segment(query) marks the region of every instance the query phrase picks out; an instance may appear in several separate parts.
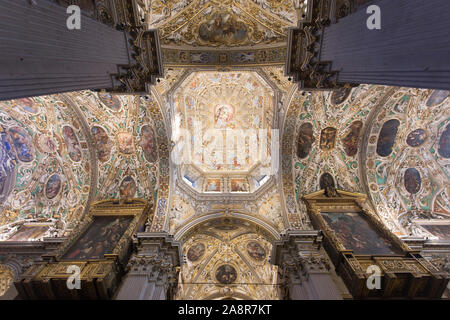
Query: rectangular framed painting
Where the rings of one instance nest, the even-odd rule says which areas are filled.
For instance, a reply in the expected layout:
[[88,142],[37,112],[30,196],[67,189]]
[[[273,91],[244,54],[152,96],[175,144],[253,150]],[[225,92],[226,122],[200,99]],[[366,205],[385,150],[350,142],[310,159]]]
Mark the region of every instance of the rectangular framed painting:
[[218,179],[207,179],[206,181],[205,188],[205,192],[221,192],[221,179],[217,178]]
[[17,232],[12,235],[13,236],[6,241],[29,241],[38,240],[42,238],[46,234],[50,227],[47,223],[47,225],[31,225],[23,224],[18,228]]
[[450,225],[436,224],[431,224],[427,225],[421,225],[422,228],[426,231],[434,236],[439,238],[441,240],[450,240]]
[[129,226],[134,217],[130,216],[96,216],[94,220],[86,230],[63,256],[61,260],[80,260],[103,259],[105,254],[111,254],[119,241]]
[[231,192],[249,192],[249,186],[246,179],[230,179],[231,189],[230,187]]
[[333,230],[340,243],[348,250],[353,250],[354,255],[394,255],[401,254],[401,250],[386,236],[365,218],[358,212],[321,212],[321,215],[325,222],[331,230]]

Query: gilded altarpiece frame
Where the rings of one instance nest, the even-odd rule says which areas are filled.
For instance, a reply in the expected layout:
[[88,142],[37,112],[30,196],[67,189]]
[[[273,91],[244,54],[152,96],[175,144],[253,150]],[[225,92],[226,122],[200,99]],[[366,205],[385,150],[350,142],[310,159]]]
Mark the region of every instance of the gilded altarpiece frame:
[[[43,256],[44,261],[32,265],[15,284],[22,299],[111,299],[115,292],[125,271],[125,267],[133,248],[133,234],[141,231],[151,211],[151,205],[142,199],[132,199],[122,203],[112,200],[103,200],[94,204],[84,221],[78,225],[69,238],[51,255]],[[72,258],[66,255],[74,248],[80,248],[80,244],[86,236],[93,233],[91,228],[103,230],[107,230],[109,226],[111,232],[119,230],[120,235],[116,235],[113,241],[115,245],[109,245],[109,250],[100,251],[102,258]],[[79,266],[80,289],[74,288],[69,290],[68,283],[69,276],[73,278],[75,268]],[[109,223],[102,228],[96,226],[96,220],[103,220]],[[83,246],[90,251],[94,250],[96,246],[95,240],[90,246]],[[112,239],[98,237],[103,243]],[[110,228],[118,225],[119,229]]]
[[[449,280],[446,275],[437,269],[421,256],[420,252],[412,250],[388,229],[371,210],[364,209],[366,198],[364,194],[349,192],[338,190],[331,196],[326,196],[324,189],[303,197],[308,209],[308,214],[314,227],[321,230],[324,236],[323,245],[335,267],[337,274],[342,278],[354,299],[389,298],[399,299],[406,298],[428,299],[441,297]],[[355,217],[359,222],[358,228],[363,228],[365,231],[345,227],[345,221],[340,229],[333,221],[346,220],[341,217]],[[349,239],[355,241],[365,235],[370,240],[369,233],[373,237],[366,249],[353,245],[357,242],[345,241]],[[380,270],[380,288],[369,289],[368,283],[377,284],[372,279],[376,269]],[[378,239],[373,238],[374,235],[378,235]]]

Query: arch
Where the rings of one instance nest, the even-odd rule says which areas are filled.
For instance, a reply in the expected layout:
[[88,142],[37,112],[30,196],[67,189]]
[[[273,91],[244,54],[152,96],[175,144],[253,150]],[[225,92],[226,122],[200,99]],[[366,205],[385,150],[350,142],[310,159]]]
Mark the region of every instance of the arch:
[[214,211],[216,212],[211,212],[202,216],[187,222],[182,226],[177,231],[174,236],[174,241],[183,240],[189,233],[192,230],[204,223],[213,220],[226,217],[240,219],[251,223],[255,226],[262,229],[266,235],[268,235],[271,242],[280,239],[280,235],[278,231],[267,223],[260,219],[254,216],[248,214],[241,211],[233,211],[233,213],[225,214],[224,216],[223,211]]

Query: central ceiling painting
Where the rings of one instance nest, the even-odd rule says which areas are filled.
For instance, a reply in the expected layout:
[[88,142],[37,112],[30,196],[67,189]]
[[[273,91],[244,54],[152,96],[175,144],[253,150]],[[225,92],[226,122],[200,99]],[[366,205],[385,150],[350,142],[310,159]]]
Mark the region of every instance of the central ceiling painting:
[[212,192],[219,191],[223,188],[221,179],[223,175],[233,175],[229,192],[244,192],[249,191],[248,182],[244,177],[248,175],[259,176],[267,174],[270,166],[271,142],[273,115],[274,96],[272,88],[255,72],[196,72],[189,75],[179,88],[174,92],[173,99],[175,115],[174,127],[174,136],[184,143],[181,165],[190,165],[190,180],[196,180],[194,176],[198,175],[207,176],[203,190]]

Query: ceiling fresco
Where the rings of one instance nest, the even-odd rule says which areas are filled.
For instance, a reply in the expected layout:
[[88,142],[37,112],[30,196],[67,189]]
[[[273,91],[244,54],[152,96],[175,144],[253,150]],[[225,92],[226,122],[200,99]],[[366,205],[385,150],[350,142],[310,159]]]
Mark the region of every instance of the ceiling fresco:
[[447,224],[450,217],[450,208],[449,204],[450,196],[449,182],[450,176],[450,144],[449,140],[450,132],[450,91],[438,91],[400,88],[391,95],[383,107],[374,116],[368,132],[368,138],[364,161],[364,169],[371,198],[376,207],[377,211],[387,219],[401,222],[401,230],[407,233],[416,233],[420,230],[411,227],[411,220],[421,220],[440,221]]
[[310,94],[295,92],[288,108],[283,128],[282,149],[283,147],[282,170],[284,195],[286,203],[286,209],[291,226],[302,229],[307,229],[311,228],[308,217],[304,213],[306,209],[303,202],[299,200],[302,196],[319,190],[320,177],[327,172],[331,177],[330,182],[335,183],[336,188],[348,191],[363,192],[363,187],[360,175],[360,152],[358,152],[364,130],[364,125],[369,114],[389,91],[387,87],[363,85],[356,88],[346,88],[333,92],[314,92]]
[[1,165],[0,176],[0,240],[19,241],[38,240],[51,236],[67,236],[83,217],[92,201],[114,198],[118,199],[141,198],[160,203],[153,225],[154,229],[162,229],[167,209],[169,170],[167,137],[159,106],[151,96],[119,96],[88,91],[0,102]]
[[[15,240],[31,240],[45,236],[64,236],[84,214],[84,209],[88,201],[92,181],[91,170],[91,155],[88,149],[88,138],[76,110],[67,104],[61,96],[45,96],[0,102],[0,135],[1,139],[0,152],[0,240],[5,240],[21,231],[23,236],[16,236]],[[25,231],[21,226],[25,223],[30,228]]]
[[[252,174],[256,176],[263,176],[265,171],[269,171],[271,146],[271,132],[274,110],[274,94],[272,88],[267,85],[257,73],[251,72],[196,72],[187,77],[173,95],[174,113],[173,128],[181,128],[180,132],[175,132],[175,136],[180,138],[174,142],[182,142],[186,144],[182,152],[182,162],[194,166],[203,176],[211,175],[209,183],[206,178],[199,186],[201,191],[221,192],[225,184],[211,179],[219,179],[221,175],[238,174]],[[236,176],[233,181],[229,182],[227,192],[249,192],[249,181],[242,181],[243,176]],[[189,179],[195,180],[196,173],[191,171]],[[240,183],[235,179],[241,179]]]
[[285,1],[256,0],[252,1],[242,0],[222,0],[162,1],[152,1],[150,18],[149,24],[151,28],[159,28],[161,36],[161,43],[166,46],[184,46],[197,47],[201,46],[218,47],[252,46],[265,44],[282,43],[286,41],[286,29],[291,26],[295,26],[299,18],[293,1]]
[[[283,154],[291,153],[291,157],[284,156],[282,164],[284,195],[290,225],[300,229],[309,228],[308,218],[299,213],[305,210],[301,197],[330,185],[343,190],[369,194],[369,200],[376,212],[388,227],[398,235],[432,235],[427,225],[446,225],[449,212],[448,190],[449,172],[448,150],[449,92],[362,85],[355,88],[346,88],[331,92],[315,92],[310,95],[299,92],[294,94],[288,111],[283,130]],[[439,227],[429,228],[442,237],[443,232],[436,231]],[[295,197],[299,202],[292,201]]]
[[155,125],[146,108],[146,103],[154,103],[151,97],[146,100],[137,96],[113,95],[106,93],[97,93],[89,91],[85,91],[70,95],[72,99],[82,111],[88,123],[97,151],[99,178],[96,199],[121,198],[142,198],[151,199],[156,197],[155,188],[157,182],[158,162],[158,154],[156,136],[154,129]]
[[251,223],[241,220],[226,217],[221,219],[211,220],[197,227],[194,235],[186,240],[183,245],[183,251],[185,262],[181,269],[177,299],[195,300],[232,298],[237,299],[255,299],[260,300],[275,299],[279,296],[276,284],[277,278],[277,268],[269,263],[271,248],[270,241],[259,233]]

